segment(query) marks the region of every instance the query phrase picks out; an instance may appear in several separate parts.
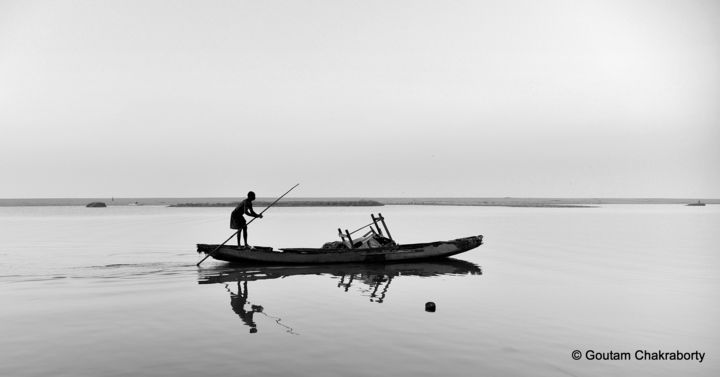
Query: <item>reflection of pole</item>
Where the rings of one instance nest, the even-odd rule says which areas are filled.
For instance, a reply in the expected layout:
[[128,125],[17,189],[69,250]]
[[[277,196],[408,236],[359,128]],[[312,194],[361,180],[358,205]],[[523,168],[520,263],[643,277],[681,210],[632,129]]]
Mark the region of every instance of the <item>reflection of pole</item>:
[[282,323],[281,322],[282,318],[278,317],[271,316],[261,311],[260,313],[264,315],[269,318],[273,319],[279,325],[286,328],[286,332],[291,334],[294,335],[299,335],[298,333],[294,332],[293,328]]

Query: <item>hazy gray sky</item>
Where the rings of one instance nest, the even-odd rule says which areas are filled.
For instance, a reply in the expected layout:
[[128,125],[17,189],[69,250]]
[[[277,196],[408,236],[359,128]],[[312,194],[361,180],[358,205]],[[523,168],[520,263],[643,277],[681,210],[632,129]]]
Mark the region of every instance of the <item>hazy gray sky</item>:
[[167,196],[240,196],[252,188],[261,196],[275,196],[300,181],[296,196],[447,196],[720,197],[720,2],[716,1],[208,1],[0,1],[0,197]]

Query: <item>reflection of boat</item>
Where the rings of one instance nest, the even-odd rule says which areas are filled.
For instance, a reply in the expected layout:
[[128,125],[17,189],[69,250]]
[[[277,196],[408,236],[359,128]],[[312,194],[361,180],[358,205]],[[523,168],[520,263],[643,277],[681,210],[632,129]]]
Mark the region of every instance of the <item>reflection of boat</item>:
[[447,257],[473,249],[482,244],[482,236],[474,236],[454,240],[415,244],[398,245],[394,244],[369,248],[287,248],[277,251],[270,248],[258,248],[250,249],[231,246],[216,247],[219,245],[197,244],[198,253],[212,254],[213,258],[224,261],[235,262],[245,262],[249,261],[282,264],[322,264],[345,263],[414,261]]
[[273,265],[255,264],[231,265],[199,270],[199,284],[210,284],[240,281],[252,281],[282,278],[299,275],[327,275],[336,276],[359,275],[385,275],[390,277],[401,276],[412,276],[429,277],[443,275],[478,275],[482,273],[481,268],[473,263],[452,258],[431,261],[378,264],[336,264],[314,265]]
[[701,201],[698,200],[697,203],[690,203],[686,205],[688,206],[705,206],[706,204],[701,202]]
[[[310,275],[325,276],[338,280],[337,287],[348,292],[353,285],[372,302],[384,303],[392,280],[405,276],[427,277],[446,276],[481,275],[482,269],[473,263],[450,258],[435,261],[379,264],[292,265],[229,265],[199,270],[198,284],[223,284],[230,294],[232,310],[253,333],[257,333],[257,324],[253,315],[261,314],[270,318],[279,325],[286,328],[288,333],[296,334],[293,329],[281,322],[280,318],[267,315],[262,306],[252,304],[248,299],[248,282],[284,278],[294,276],[306,276]],[[237,294],[232,291],[231,286],[236,284]]]

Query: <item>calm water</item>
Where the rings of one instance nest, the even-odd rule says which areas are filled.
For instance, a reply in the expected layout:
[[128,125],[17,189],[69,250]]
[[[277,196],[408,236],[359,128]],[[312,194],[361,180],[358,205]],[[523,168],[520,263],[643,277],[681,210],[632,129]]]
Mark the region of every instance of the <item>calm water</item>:
[[[227,208],[114,207],[95,209],[80,207],[0,207],[0,376],[195,376],[244,375],[267,376],[435,376],[506,375],[559,376],[720,375],[720,247],[720,206],[690,207],[675,205],[611,205],[586,209],[382,206],[394,239],[405,243],[442,240],[483,233],[486,244],[449,261],[382,266],[365,265],[280,268],[236,267],[209,259],[198,269],[194,243],[219,243],[230,235]],[[353,229],[368,222],[371,208],[275,208],[251,225],[250,243],[280,247],[317,247],[335,238],[337,227]],[[574,349],[633,353],[638,349],[705,353],[705,361],[575,361],[570,357]],[[438,304],[435,314],[423,311],[427,300]]]

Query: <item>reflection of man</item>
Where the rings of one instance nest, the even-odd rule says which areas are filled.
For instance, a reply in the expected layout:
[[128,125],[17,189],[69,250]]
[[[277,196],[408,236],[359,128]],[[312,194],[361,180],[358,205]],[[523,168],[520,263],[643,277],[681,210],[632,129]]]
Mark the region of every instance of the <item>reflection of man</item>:
[[243,280],[242,287],[239,280],[238,282],[238,293],[236,294],[230,292],[231,302],[231,306],[233,310],[250,329],[250,333],[256,333],[257,331],[256,325],[253,319],[254,312],[262,312],[262,306],[252,305],[250,311],[245,310],[244,306],[247,302],[248,293],[247,286],[247,282]]

